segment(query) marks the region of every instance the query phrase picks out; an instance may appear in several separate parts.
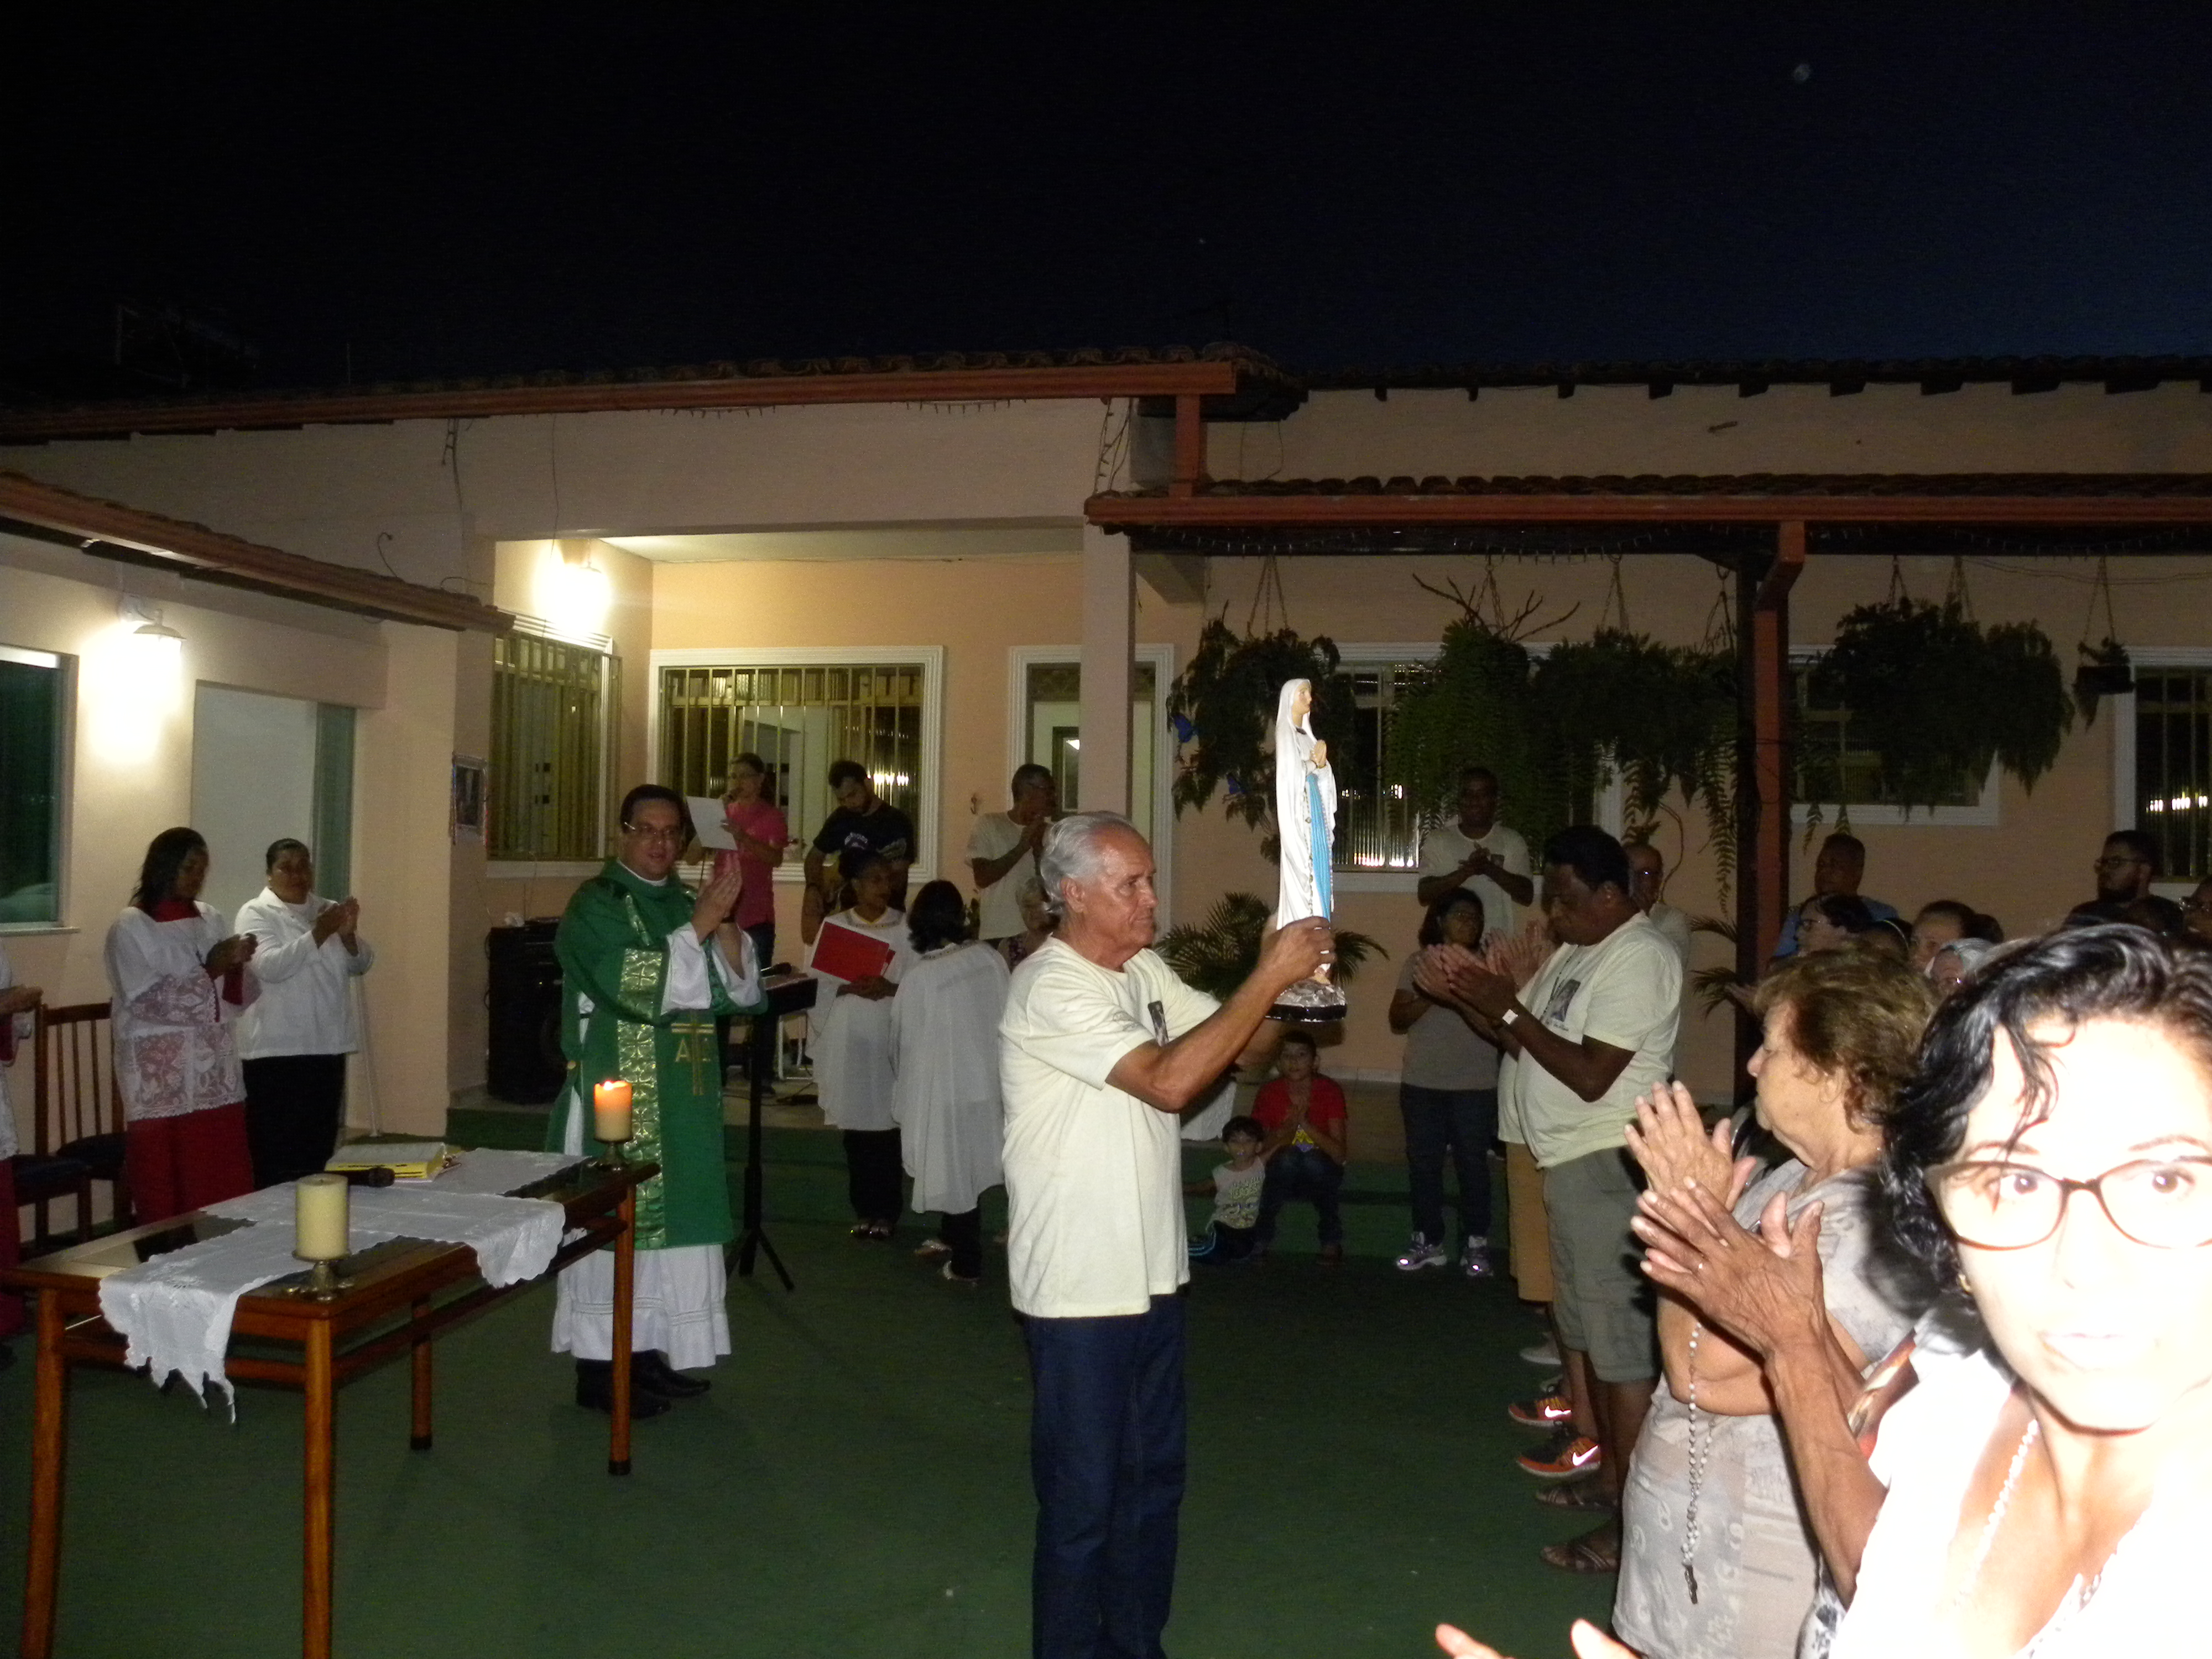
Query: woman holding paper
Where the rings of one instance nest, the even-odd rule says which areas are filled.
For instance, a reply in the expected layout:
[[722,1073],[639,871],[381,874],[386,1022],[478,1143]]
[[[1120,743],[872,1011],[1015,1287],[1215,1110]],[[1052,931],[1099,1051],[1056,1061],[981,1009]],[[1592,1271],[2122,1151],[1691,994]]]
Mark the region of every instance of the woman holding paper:
[[116,1080],[126,1116],[126,1173],[136,1222],[163,1220],[252,1190],[244,1085],[235,1038],[235,1023],[258,990],[245,971],[258,943],[250,934],[228,935],[218,911],[198,900],[210,866],[206,842],[197,831],[181,827],[163,831],[149,847],[132,900],[107,933],[104,959],[112,993],[112,1023]]
[[773,872],[782,865],[790,836],[786,817],[769,794],[766,764],[759,756],[748,752],[733,757],[722,800],[726,824],[735,848],[716,853],[714,868],[717,877],[733,866],[740,870],[744,883],[733,917],[738,927],[753,940],[757,962],[764,969],[774,962],[776,933]]
[[872,852],[851,848],[842,864],[855,893],[854,905],[828,918],[814,942],[809,971],[835,988],[825,1012],[817,1014],[811,1046],[817,1090],[826,1122],[842,1131],[855,1238],[887,1239],[893,1236],[903,1202],[901,1140],[893,1104],[895,1026],[890,1002],[911,953],[904,914],[890,904],[897,874],[888,862]]

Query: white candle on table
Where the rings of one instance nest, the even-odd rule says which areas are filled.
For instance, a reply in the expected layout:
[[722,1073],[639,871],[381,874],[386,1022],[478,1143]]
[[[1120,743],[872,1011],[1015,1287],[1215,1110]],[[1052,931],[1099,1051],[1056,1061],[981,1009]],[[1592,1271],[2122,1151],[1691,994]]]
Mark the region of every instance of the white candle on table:
[[336,1261],[349,1255],[349,1184],[342,1174],[319,1172],[301,1176],[296,1183],[295,1256],[307,1261]]
[[596,1139],[606,1142],[625,1141],[632,1136],[631,1111],[632,1086],[628,1080],[616,1079],[598,1083],[592,1091]]

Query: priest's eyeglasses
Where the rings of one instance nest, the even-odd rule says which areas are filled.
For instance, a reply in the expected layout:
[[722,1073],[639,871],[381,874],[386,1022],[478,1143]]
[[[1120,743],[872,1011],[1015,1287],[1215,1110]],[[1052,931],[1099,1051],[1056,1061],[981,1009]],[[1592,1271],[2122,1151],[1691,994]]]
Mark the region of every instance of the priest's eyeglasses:
[[690,831],[689,825],[659,827],[625,824],[623,828],[626,834],[642,841],[655,841],[680,845],[689,837]]
[[1972,1160],[1936,1166],[1926,1176],[1939,1208],[1957,1238],[1984,1249],[2014,1249],[2042,1243],[2056,1232],[2074,1193],[2093,1194],[2116,1230],[2138,1243],[2160,1249],[2197,1248],[2212,1243],[2212,1158],[2184,1157],[2131,1161],[2086,1182],[2061,1177],[2025,1164],[1998,1160]]

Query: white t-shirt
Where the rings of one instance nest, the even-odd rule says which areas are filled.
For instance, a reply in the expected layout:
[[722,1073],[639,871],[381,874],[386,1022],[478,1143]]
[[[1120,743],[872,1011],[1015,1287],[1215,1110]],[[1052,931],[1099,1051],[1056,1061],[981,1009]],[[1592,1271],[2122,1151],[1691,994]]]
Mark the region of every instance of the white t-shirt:
[[[993,940],[1020,935],[1025,931],[1018,899],[1026,881],[1038,878],[1039,871],[1034,856],[1018,862],[990,886],[978,888],[979,938]],[[1000,859],[1019,845],[1025,829],[1006,812],[980,815],[972,830],[966,849],[969,860]]]
[[1055,937],[1015,970],[1000,1030],[1006,1133],[1003,1164],[1009,1202],[1008,1257],[1012,1305],[1026,1316],[1060,1318],[1127,1316],[1146,1312],[1152,1297],[1172,1294],[1188,1278],[1178,1120],[1105,1082],[1120,1059],[1146,1043],[1171,1042],[1201,1024],[1219,1005],[1182,982],[1153,951],[1141,951],[1116,972],[1097,966]]
[[[1431,828],[1423,838],[1419,873],[1422,879],[1450,874],[1466,862],[1478,846],[1490,854],[1510,873],[1528,878],[1532,872],[1529,850],[1524,836],[1503,823],[1496,823],[1480,838],[1470,838],[1452,820]],[[1518,931],[1524,911],[1487,875],[1462,884],[1478,896],[1485,909],[1485,935]]]
[[1509,1070],[1512,1115],[1538,1164],[1547,1169],[1592,1152],[1622,1146],[1638,1095],[1650,1093],[1667,1080],[1679,1026],[1682,969],[1680,957],[1645,917],[1638,913],[1595,945],[1560,945],[1519,1000],[1549,1030],[1573,1042],[1589,1039],[1632,1052],[1632,1058],[1607,1091],[1595,1102],[1585,1101],[1525,1053]]

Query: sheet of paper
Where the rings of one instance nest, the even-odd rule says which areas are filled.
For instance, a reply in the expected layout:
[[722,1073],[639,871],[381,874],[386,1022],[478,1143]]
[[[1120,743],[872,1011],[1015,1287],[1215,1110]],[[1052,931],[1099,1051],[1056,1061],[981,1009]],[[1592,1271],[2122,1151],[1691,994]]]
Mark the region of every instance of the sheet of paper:
[[686,796],[696,840],[701,846],[714,850],[735,850],[737,845],[727,825],[722,803],[711,798]]

